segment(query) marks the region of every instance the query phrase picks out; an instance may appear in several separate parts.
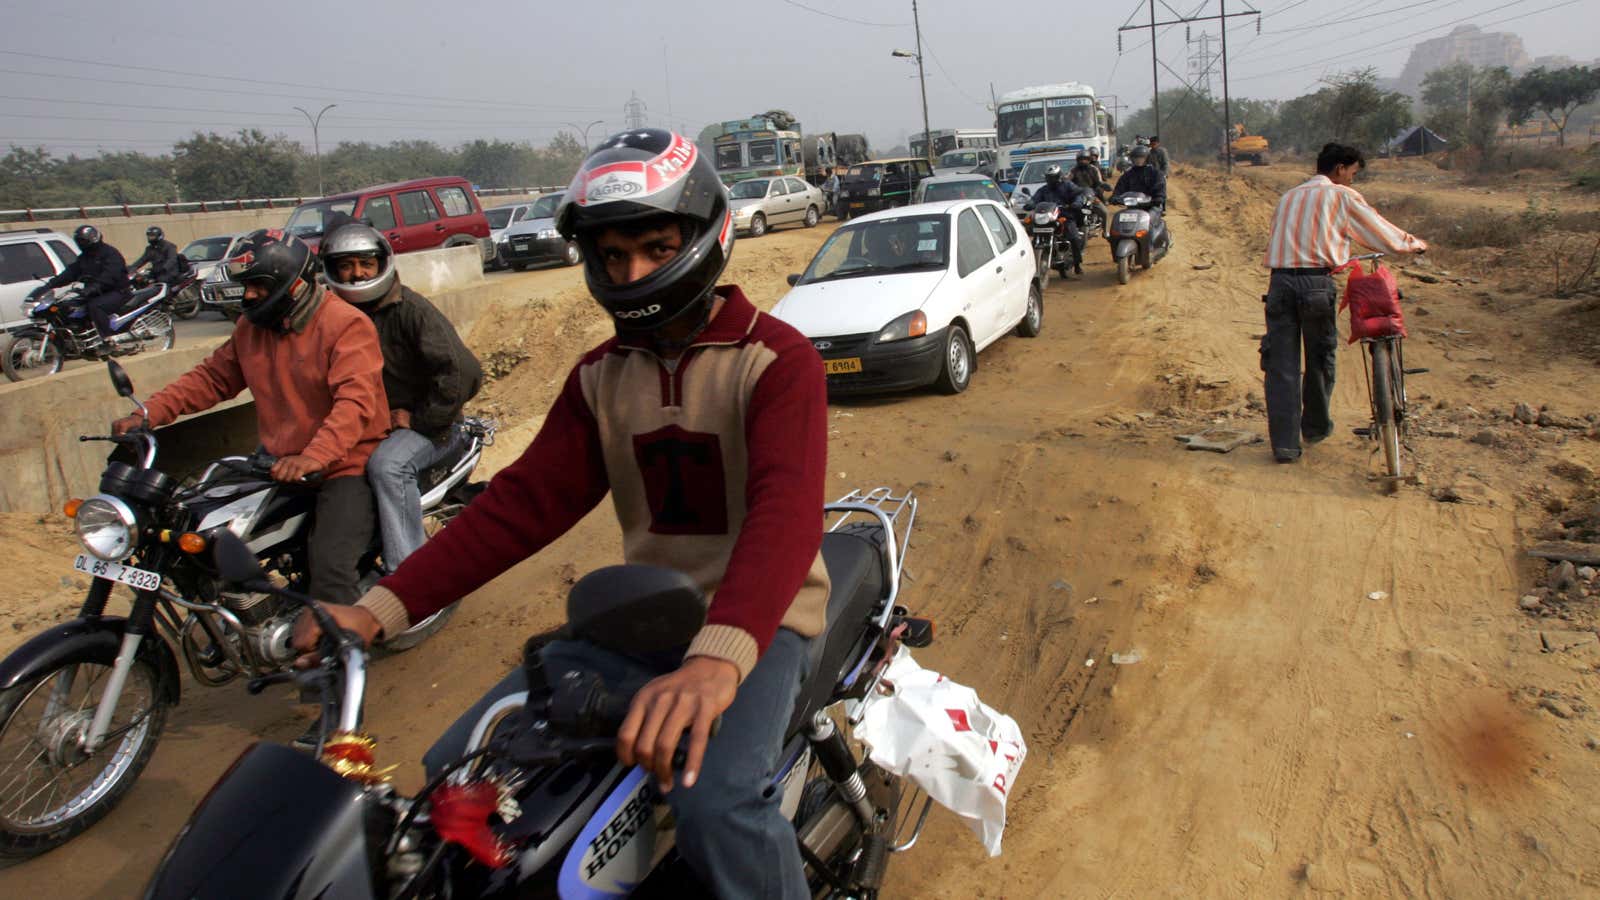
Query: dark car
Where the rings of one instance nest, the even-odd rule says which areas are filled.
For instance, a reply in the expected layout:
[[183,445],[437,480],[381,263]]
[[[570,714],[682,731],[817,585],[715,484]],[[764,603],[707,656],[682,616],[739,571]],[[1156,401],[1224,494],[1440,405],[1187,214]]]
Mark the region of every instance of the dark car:
[[908,205],[915,190],[922,180],[932,176],[931,166],[926,159],[912,158],[870,160],[853,166],[840,178],[839,211],[844,219],[884,209]]
[[331,212],[337,211],[368,222],[384,234],[397,254],[466,244],[479,247],[483,260],[488,261],[493,255],[489,223],[471,186],[465,179],[457,177],[439,177],[375,186],[311,201],[296,208],[286,224],[286,230],[305,241],[316,250],[325,229],[324,223]]
[[523,220],[509,225],[502,234],[496,252],[499,259],[519,272],[533,265],[560,261],[569,267],[581,261],[581,253],[577,245],[564,239],[556,229],[554,217],[564,195],[559,192],[541,196],[534,203],[532,208]]

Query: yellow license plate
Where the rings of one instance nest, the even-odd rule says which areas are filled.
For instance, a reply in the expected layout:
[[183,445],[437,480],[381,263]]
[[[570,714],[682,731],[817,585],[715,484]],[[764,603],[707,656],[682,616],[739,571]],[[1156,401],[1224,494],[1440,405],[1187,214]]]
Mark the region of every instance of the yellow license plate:
[[866,202],[852,202],[849,204],[850,208],[864,208]]
[[824,360],[825,374],[835,374],[858,373],[862,371],[861,358],[843,358],[841,359],[830,359]]

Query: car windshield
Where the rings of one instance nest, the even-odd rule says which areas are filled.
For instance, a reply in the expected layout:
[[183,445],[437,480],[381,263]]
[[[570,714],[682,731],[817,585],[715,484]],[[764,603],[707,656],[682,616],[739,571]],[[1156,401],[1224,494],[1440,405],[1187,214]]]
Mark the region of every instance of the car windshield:
[[976,166],[979,164],[977,153],[972,151],[954,151],[943,154],[939,159],[938,164],[941,167]]
[[554,218],[554,217],[564,195],[563,192],[541,196],[534,204],[525,220]]
[[496,229],[505,228],[510,222],[511,215],[515,207],[499,207],[485,210],[485,215],[491,228]]
[[186,246],[182,252],[184,256],[192,262],[214,262],[222,259],[232,241],[231,237],[224,236],[196,240]]
[[755,199],[764,198],[767,194],[770,182],[766,179],[751,179],[736,183],[730,190],[730,198],[735,200],[744,199]]
[[300,236],[319,235],[323,233],[325,217],[334,210],[349,215],[354,213],[355,199],[344,200],[305,204],[295,209],[288,221],[286,229],[291,235]]
[[1052,165],[1060,166],[1064,173],[1070,170],[1075,163],[1072,159],[1062,158],[1058,159],[1042,159],[1030,161],[1023,169],[1017,180],[1018,184],[1028,184],[1041,183],[1045,181],[1046,171]]
[[993,181],[988,179],[967,179],[957,181],[928,183],[924,189],[923,202],[963,199],[980,199],[1003,200],[1003,196]]
[[922,270],[939,270],[947,267],[949,220],[944,214],[899,217],[858,223],[839,228],[819,250],[799,283],[810,283],[858,276]]
[[778,149],[776,140],[758,140],[749,142],[748,147],[749,158],[751,166],[762,165],[771,165],[778,162]]
[[859,176],[876,177],[880,175],[882,167],[878,164],[863,164],[854,166],[848,170],[847,174],[853,176]]

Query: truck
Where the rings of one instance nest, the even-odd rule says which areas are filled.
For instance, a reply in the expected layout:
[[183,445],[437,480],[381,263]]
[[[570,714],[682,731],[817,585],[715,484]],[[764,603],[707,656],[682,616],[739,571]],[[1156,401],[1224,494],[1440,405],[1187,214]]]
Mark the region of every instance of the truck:
[[1091,85],[1075,82],[1065,82],[1023,88],[1000,95],[996,108],[996,128],[1000,152],[999,167],[1004,170],[1003,177],[1011,180],[1031,158],[1046,156],[1074,156],[1080,151],[1093,149],[1098,152],[1101,166],[1109,173],[1113,160],[1116,130],[1114,119],[1099,101]]
[[843,169],[870,158],[870,151],[865,136],[858,134],[840,134],[832,132],[802,136],[801,142],[804,177],[811,184],[820,186],[826,181],[829,168]]
[[1234,123],[1231,135],[1224,133],[1224,146],[1217,157],[1226,163],[1230,155],[1235,161],[1246,160],[1257,166],[1267,164],[1266,154],[1269,148],[1269,140],[1263,136],[1248,134],[1243,123]]
[[750,118],[720,122],[722,133],[712,140],[713,157],[720,179],[728,185],[753,177],[804,174],[801,125],[793,116],[780,110],[775,110]]

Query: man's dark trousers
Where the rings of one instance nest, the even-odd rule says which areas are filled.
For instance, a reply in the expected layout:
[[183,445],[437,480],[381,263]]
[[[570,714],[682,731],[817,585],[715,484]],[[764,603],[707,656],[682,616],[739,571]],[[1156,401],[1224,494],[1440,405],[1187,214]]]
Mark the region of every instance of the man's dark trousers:
[[[1263,369],[1271,445],[1277,457],[1299,457],[1302,438],[1313,443],[1331,434],[1330,400],[1335,378],[1335,355],[1337,347],[1336,293],[1332,276],[1324,269],[1274,269],[1265,300],[1266,334],[1261,343],[1261,365]],[[1304,378],[1301,374],[1301,347],[1305,353]]]
[[371,544],[375,522],[374,502],[368,480],[363,474],[326,479],[317,491],[314,523],[309,538],[309,592],[317,600],[347,605],[352,604],[361,597],[357,566]]

